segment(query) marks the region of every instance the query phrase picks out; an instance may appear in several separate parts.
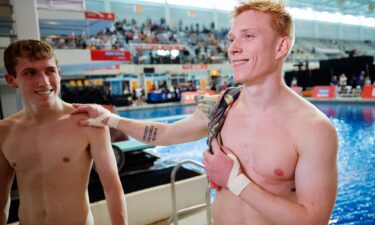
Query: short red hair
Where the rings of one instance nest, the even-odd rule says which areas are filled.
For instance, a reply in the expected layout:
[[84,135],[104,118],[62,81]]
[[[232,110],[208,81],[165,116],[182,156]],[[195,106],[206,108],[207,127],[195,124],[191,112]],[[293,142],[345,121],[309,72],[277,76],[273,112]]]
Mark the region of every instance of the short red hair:
[[264,13],[271,17],[271,25],[274,30],[278,34],[283,37],[288,36],[293,44],[294,40],[294,26],[292,18],[290,14],[286,10],[285,4],[284,0],[272,1],[274,0],[243,0],[238,3],[233,10],[231,14],[233,19],[242,13],[246,11],[252,10]]

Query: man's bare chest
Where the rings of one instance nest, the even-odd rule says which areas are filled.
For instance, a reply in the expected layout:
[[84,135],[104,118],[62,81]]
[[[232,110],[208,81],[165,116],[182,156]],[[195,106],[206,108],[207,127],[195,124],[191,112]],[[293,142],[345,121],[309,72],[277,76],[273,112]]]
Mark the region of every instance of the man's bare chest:
[[48,126],[37,127],[19,126],[12,129],[3,144],[3,151],[5,156],[11,165],[17,171],[27,170],[41,166],[45,168],[56,168],[75,162],[84,155],[87,154],[88,142],[83,133],[76,129],[74,129],[68,124],[59,123]]
[[229,114],[226,120],[221,133],[223,144],[232,149],[239,159],[246,173],[254,179],[265,182],[276,183],[287,180],[293,180],[296,165],[298,158],[295,147],[293,143],[293,138],[283,121],[275,120],[259,117],[258,118],[237,116],[233,114]]

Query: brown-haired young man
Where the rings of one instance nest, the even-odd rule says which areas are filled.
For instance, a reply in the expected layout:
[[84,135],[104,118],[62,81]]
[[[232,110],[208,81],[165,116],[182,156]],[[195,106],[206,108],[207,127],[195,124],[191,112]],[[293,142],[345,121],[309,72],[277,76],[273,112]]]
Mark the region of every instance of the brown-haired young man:
[[[205,151],[203,160],[208,177],[220,187],[216,193],[212,208],[215,225],[320,225],[328,223],[335,201],[337,189],[337,174],[336,161],[338,144],[336,131],[327,117],[312,105],[289,89],[283,80],[282,71],[284,60],[292,47],[294,38],[292,19],[286,11],[283,1],[256,0],[254,1],[243,1],[237,5],[233,12],[234,21],[228,34],[230,42],[228,53],[233,69],[235,81],[244,85],[240,88],[231,89],[223,94],[213,108],[207,107],[208,100],[202,105],[198,103],[198,108],[190,117],[172,124],[162,124],[118,118],[105,112],[102,108],[93,106],[80,106],[76,112],[87,112],[94,121],[80,121],[83,125],[100,123],[117,125],[119,129],[136,138],[155,145],[167,145],[195,140],[208,135],[211,151]],[[208,119],[203,112],[211,111]],[[143,140],[143,136],[152,138]]]
[[120,225],[126,224],[126,208],[124,194],[118,174],[115,159],[110,143],[108,128],[102,129],[78,126],[76,121],[83,119],[82,115],[75,116],[69,115],[74,109],[73,105],[63,102],[58,96],[60,89],[60,77],[55,56],[50,45],[37,40],[20,40],[8,46],[4,53],[4,59],[7,72],[5,76],[8,85],[18,89],[24,103],[24,109],[0,121],[0,225],[6,224],[10,190],[14,176],[16,174],[20,203],[18,213],[20,224],[77,224],[88,225],[94,224],[93,217],[90,209],[87,189],[92,163],[94,161],[103,186],[112,223]]

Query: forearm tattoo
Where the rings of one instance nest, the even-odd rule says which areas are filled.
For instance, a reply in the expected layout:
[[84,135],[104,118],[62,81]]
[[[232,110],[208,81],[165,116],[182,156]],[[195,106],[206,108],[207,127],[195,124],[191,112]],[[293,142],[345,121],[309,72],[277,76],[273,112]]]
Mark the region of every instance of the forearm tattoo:
[[152,126],[146,126],[144,130],[143,139],[143,141],[149,142],[151,141],[155,141],[156,139],[157,132],[157,128]]

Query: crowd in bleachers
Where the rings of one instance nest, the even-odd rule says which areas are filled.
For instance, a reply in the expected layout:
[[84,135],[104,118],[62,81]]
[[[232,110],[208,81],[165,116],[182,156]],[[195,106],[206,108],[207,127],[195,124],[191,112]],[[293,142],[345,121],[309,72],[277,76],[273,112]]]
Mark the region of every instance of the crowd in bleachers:
[[202,26],[198,24],[188,26],[184,26],[181,20],[177,27],[172,28],[167,25],[164,19],[160,19],[160,21],[155,22],[150,19],[143,23],[139,24],[133,19],[129,20],[123,19],[117,21],[104,30],[94,36],[88,37],[79,36],[57,37],[44,37],[44,40],[52,44],[54,48],[61,49],[67,48],[94,49],[123,49],[132,51],[134,63],[140,64],[145,63],[164,63],[158,59],[157,51],[141,50],[132,48],[132,44],[137,44],[141,43],[148,44],[182,44],[187,48],[186,52],[181,52],[179,58],[179,63],[209,63],[222,62],[227,59],[226,50],[227,41],[226,38],[227,30],[215,30],[213,24],[209,27]]
[[[113,23],[104,30],[93,36],[87,37],[80,36],[54,37],[43,37],[57,49],[66,48],[97,49],[126,49],[132,52],[133,63],[139,64],[168,63],[221,63],[227,61],[227,55],[226,51],[228,43],[226,36],[228,30],[224,29],[220,30],[215,29],[213,22],[209,27],[196,23],[186,27],[181,20],[176,27],[169,27],[163,18],[158,21],[153,21],[149,19],[143,23],[139,24],[135,19],[122,19]],[[324,39],[302,38],[297,38],[294,46],[287,60],[293,62],[316,61],[333,58],[340,58],[361,55],[375,55],[375,44],[370,41],[344,41]],[[182,44],[188,49],[180,52],[177,60],[163,60],[156,50],[141,50],[132,48],[132,44]],[[167,57],[173,57],[170,53]]]
[[289,55],[287,60],[292,61],[316,61],[335,58],[340,58],[357,56],[366,55],[375,56],[375,43],[368,41],[350,41],[327,39],[298,38],[297,38],[294,46],[290,55]]
[[[71,49],[75,48],[86,49],[104,49],[108,50],[117,49],[127,50],[131,51],[133,63],[138,64],[189,63],[218,63],[227,62],[228,58],[226,51],[228,45],[228,41],[226,37],[228,30],[216,30],[213,23],[208,27],[197,23],[185,27],[182,21],[175,27],[169,27],[164,19],[157,21],[153,21],[149,19],[140,24],[134,19],[122,19],[115,22],[105,29],[94,36],[88,37],[79,36],[57,37],[45,37],[45,40],[52,44],[54,48],[61,49],[66,48]],[[375,55],[375,43],[368,41],[345,41],[305,38],[297,38],[294,47],[286,60],[295,63],[299,70],[309,70],[309,62],[335,58],[351,57],[361,55]],[[339,96],[357,97],[361,92],[361,88],[365,85],[372,84],[370,76],[362,73],[359,75],[352,75],[344,81],[345,74],[338,76],[333,76],[331,85],[337,86]],[[134,45],[146,45],[149,44],[183,45],[187,50],[179,50],[179,56],[174,59],[169,48],[169,54],[160,56],[157,50],[135,48]],[[101,99],[106,103],[113,103],[114,99],[106,99],[106,91],[94,89],[87,92],[92,92],[99,93],[100,97],[96,96],[95,99]],[[218,86],[213,82],[208,89],[215,91],[223,90],[227,85],[223,83]],[[123,102],[120,98],[117,102],[124,105],[131,104],[133,100],[138,99],[127,96]],[[67,98],[72,97],[77,90],[73,91],[69,91],[65,90],[68,95]],[[297,86],[297,80],[295,80],[294,86]],[[179,99],[176,93],[174,99]],[[175,92],[165,91],[166,94]],[[74,100],[79,103],[79,98]],[[166,86],[165,90],[171,89]],[[162,87],[159,91],[164,92]]]

